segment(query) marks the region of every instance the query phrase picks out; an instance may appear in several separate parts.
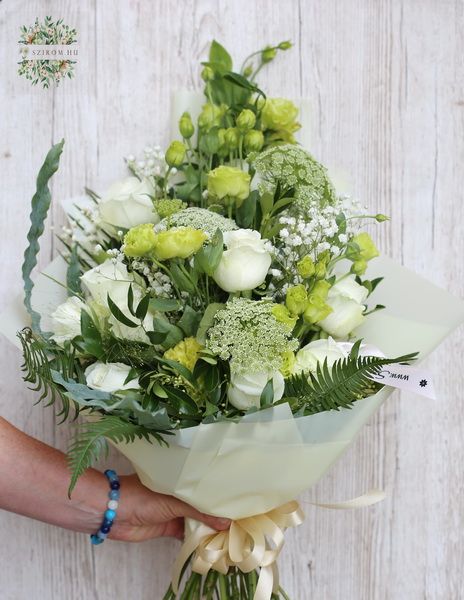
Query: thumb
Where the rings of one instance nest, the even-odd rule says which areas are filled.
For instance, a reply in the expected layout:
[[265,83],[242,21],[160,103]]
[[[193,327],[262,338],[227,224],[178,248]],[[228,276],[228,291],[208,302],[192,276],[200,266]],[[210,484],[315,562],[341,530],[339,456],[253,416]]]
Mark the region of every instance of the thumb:
[[170,497],[169,501],[170,507],[173,517],[178,517],[191,518],[202,522],[212,528],[218,530],[224,530],[230,528],[231,519],[217,517],[203,513],[186,503],[174,497]]

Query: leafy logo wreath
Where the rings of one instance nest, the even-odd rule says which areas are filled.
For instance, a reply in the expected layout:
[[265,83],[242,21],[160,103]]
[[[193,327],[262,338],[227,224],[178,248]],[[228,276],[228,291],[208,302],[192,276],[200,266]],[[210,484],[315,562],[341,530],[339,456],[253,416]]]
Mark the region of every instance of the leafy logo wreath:
[[[21,36],[18,42],[21,46],[20,51],[22,59],[19,63],[18,74],[31,81],[32,85],[36,85],[40,82],[43,88],[49,88],[51,81],[57,86],[61,80],[67,77],[71,79],[74,75],[73,71],[76,60],[70,60],[76,52],[57,50],[56,46],[67,46],[73,44],[77,41],[77,30],[63,23],[63,19],[53,21],[51,16],[46,16],[42,23],[37,17],[33,26],[21,26]],[[34,46],[44,47],[49,45],[54,47],[54,51],[49,53],[43,50],[35,51]]]

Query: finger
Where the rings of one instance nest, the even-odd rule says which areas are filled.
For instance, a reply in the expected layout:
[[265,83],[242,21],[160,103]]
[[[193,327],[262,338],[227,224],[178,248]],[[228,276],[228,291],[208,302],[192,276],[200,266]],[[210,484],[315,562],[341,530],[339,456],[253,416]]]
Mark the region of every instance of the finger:
[[173,497],[169,497],[170,509],[172,512],[173,516],[177,516],[195,519],[202,522],[212,528],[218,530],[224,530],[229,528],[231,523],[230,519],[217,517],[203,513],[184,502]]
[[182,541],[184,538],[184,518],[179,517],[170,521],[165,524],[165,528],[163,532],[163,537],[173,537]]

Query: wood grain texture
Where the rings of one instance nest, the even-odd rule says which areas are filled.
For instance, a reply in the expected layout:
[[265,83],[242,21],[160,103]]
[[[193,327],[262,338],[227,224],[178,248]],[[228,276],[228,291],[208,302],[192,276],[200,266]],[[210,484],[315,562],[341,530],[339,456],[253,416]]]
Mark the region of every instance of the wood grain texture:
[[[464,297],[463,235],[464,89],[464,4],[462,0],[267,0],[203,1],[83,0],[1,0],[0,5],[0,143],[1,236],[0,253],[1,309],[20,289],[19,272],[36,172],[53,140],[67,138],[61,167],[53,182],[54,207],[51,222],[57,227],[63,220],[57,201],[67,196],[80,194],[84,185],[100,191],[125,172],[122,157],[155,142],[166,144],[171,91],[181,87],[198,88],[199,65],[213,36],[225,44],[240,59],[264,44],[290,38],[296,45],[260,76],[260,82],[271,95],[306,96],[312,101],[311,151],[335,171],[339,180],[374,211],[389,214],[393,221],[373,231],[382,251],[454,293]],[[283,580],[293,600],[458,600],[464,596],[462,522],[464,503],[462,470],[464,431],[462,387],[462,330],[449,338],[427,363],[434,371],[439,397],[436,403],[404,393],[393,397],[362,431],[354,445],[322,481],[302,499],[344,499],[377,485],[386,489],[389,497],[381,505],[367,510],[335,512],[304,505],[308,520],[296,531],[290,531],[280,563]],[[0,600],[48,599],[95,600],[125,599],[158,600],[162,596],[178,543],[166,539],[137,545],[111,543],[93,550],[85,537],[5,513],[0,514]],[[16,75],[16,43],[20,27],[46,15],[61,18],[78,29],[81,52],[75,79],[49,91],[34,87]],[[33,436],[65,449],[69,427],[56,425],[52,411],[31,407],[35,397],[20,381],[19,352],[1,340],[0,413]],[[40,266],[44,266],[56,251],[51,230],[43,239]],[[114,454],[109,461],[124,471],[130,467]]]

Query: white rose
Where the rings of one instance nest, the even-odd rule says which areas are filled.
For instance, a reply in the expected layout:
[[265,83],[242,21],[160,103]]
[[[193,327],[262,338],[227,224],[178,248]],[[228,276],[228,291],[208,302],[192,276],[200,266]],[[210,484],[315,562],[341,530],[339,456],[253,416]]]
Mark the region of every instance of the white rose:
[[297,373],[310,371],[315,373],[317,368],[317,363],[323,364],[326,358],[329,369],[339,359],[347,357],[349,352],[346,351],[341,344],[338,344],[331,338],[312,341],[301,349],[296,353],[294,368],[294,373]]
[[363,315],[365,308],[362,303],[366,299],[368,292],[366,288],[355,281],[355,275],[349,275],[338,282],[330,289],[327,300],[327,304],[334,310],[327,317],[318,323],[326,332],[338,338],[345,338],[357,327],[361,324],[364,319]]
[[111,393],[117,391],[131,389],[139,388],[138,378],[132,379],[126,383],[125,382],[131,370],[129,366],[122,363],[106,363],[96,362],[88,367],[85,371],[86,383],[89,388]]
[[85,305],[76,295],[68,298],[65,302],[58,306],[55,311],[51,314],[52,322],[52,330],[53,334],[52,339],[54,339],[57,344],[62,345],[67,341],[81,334],[81,325],[80,327],[81,312]]
[[224,241],[227,248],[223,253],[219,264],[213,276],[217,284],[224,290],[228,292],[233,292],[251,290],[263,283],[271,264],[271,256],[266,247],[266,240],[262,240],[259,232],[248,229],[239,229],[239,230],[224,232]]
[[141,284],[135,278],[134,273],[129,273],[125,265],[121,262],[108,259],[100,265],[93,268],[83,274],[81,279],[95,301],[104,306],[108,306],[107,298],[108,294],[111,298],[119,307],[127,305],[129,286],[136,283],[133,287],[134,291]]
[[281,373],[277,371],[273,373],[263,371],[261,372],[254,372],[241,375],[232,373],[230,384],[228,390],[228,399],[231,404],[240,410],[246,410],[252,407],[260,408],[260,397],[268,381],[272,378],[274,394],[274,402],[282,398],[284,391],[284,379]]
[[140,180],[136,177],[129,177],[113,184],[101,200],[99,204],[99,210],[101,219],[105,222],[116,227],[121,227],[127,229],[145,223],[158,223],[160,219],[153,206],[151,198],[154,194],[153,186],[146,180]]
[[[128,304],[128,294],[130,285],[132,285],[135,306],[140,302],[146,289],[142,279],[127,270],[126,266],[121,261],[114,262],[110,259],[84,273],[81,279],[95,302],[101,306],[108,308],[107,296],[109,295],[111,299],[128,319],[134,322],[138,322],[129,311]],[[144,328],[140,327],[130,327],[118,321],[114,315],[108,312],[109,320],[113,334],[118,338],[148,343],[150,342],[144,330],[153,331],[153,316],[148,312],[143,323]]]

